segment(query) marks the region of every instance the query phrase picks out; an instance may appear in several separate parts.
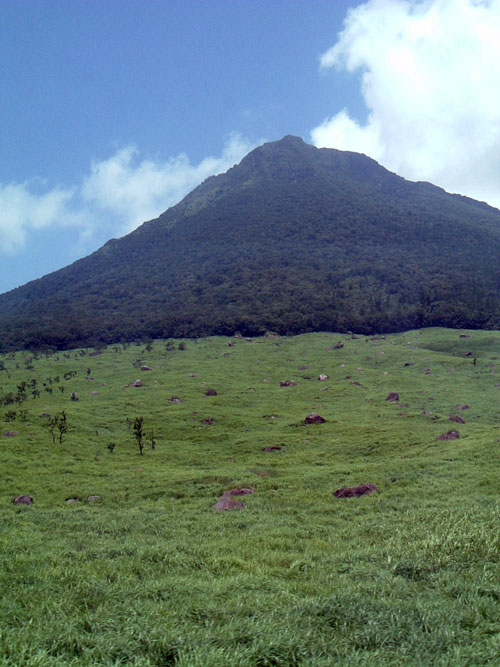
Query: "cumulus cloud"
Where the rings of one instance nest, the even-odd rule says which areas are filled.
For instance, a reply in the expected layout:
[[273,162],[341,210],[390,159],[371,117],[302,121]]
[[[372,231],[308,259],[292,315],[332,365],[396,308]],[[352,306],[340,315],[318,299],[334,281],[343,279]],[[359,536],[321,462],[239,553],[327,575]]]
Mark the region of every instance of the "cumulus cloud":
[[154,218],[178,201],[207,177],[225,171],[241,160],[244,155],[256,145],[234,134],[227,142],[219,157],[207,157],[197,164],[192,164],[185,153],[164,161],[141,158],[137,147],[129,146],[120,149],[108,159],[92,162],[89,173],[79,185],[70,188],[56,187],[41,193],[35,183],[0,184],[0,251],[14,253],[27,243],[30,233],[36,230],[58,227],[74,228],[81,240],[91,240],[97,232],[108,237],[121,235],[131,231],[145,221]]
[[460,192],[500,207],[500,0],[370,0],[349,11],[337,41],[321,58],[321,68],[361,72],[361,93],[369,113],[365,123],[357,122],[345,108],[326,119],[310,133],[314,145],[363,152],[408,179],[431,181],[453,192]]

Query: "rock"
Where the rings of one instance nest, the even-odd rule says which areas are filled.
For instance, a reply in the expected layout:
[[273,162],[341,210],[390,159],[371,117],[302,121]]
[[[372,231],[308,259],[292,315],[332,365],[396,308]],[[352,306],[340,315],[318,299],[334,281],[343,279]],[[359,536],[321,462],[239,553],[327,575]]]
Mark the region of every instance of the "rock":
[[90,392],[91,397],[92,396],[96,396],[99,395],[99,392],[97,391],[94,391]]
[[231,341],[231,342],[228,343],[229,348],[230,347],[232,347],[236,344],[235,343]]
[[469,357],[473,356],[471,351],[468,352],[463,355],[465,357]]
[[45,418],[50,418],[50,414],[46,412],[44,412],[40,414],[40,417]]
[[263,449],[264,452],[268,453],[277,451],[281,451],[282,447],[280,446],[268,446]]
[[303,366],[299,366],[299,370],[306,370],[308,369],[308,365],[301,365]]
[[15,437],[15,433],[11,431],[6,431],[1,434],[5,437]]
[[98,495],[93,495],[88,497],[87,502],[92,503],[99,502],[101,501],[101,497]]
[[230,356],[230,353],[224,353],[223,356],[225,358]]
[[460,423],[465,424],[465,420],[461,417],[460,416],[450,415],[449,418],[449,420],[456,423]]
[[179,398],[175,395],[172,395],[168,400],[169,402],[179,404],[181,403],[181,399]]
[[256,491],[252,488],[234,488],[236,489],[231,489],[224,492],[222,497],[231,496],[238,496],[252,494]]
[[266,383],[270,383],[270,380],[268,379],[264,379],[263,382]]
[[230,496],[222,496],[218,501],[213,507],[216,511],[231,510],[239,510],[245,508],[245,506],[243,502],[233,500]]
[[378,487],[374,484],[369,483],[361,485],[352,487],[343,487],[335,491],[332,495],[338,498],[342,498],[359,497],[369,494],[373,492],[378,492]]
[[410,367],[414,365],[414,362],[407,362],[403,365],[406,367]]
[[454,430],[451,430],[447,432],[436,437],[437,440],[451,440],[458,439],[460,436],[458,431]]
[[34,502],[33,497],[29,495],[20,495],[13,500],[13,503],[17,505],[32,505]]
[[136,387],[142,387],[142,383],[140,379],[137,379],[137,380],[133,382],[131,386]]
[[396,392],[390,392],[386,399],[385,398],[386,401],[395,402],[399,401],[399,394]]
[[[362,384],[357,381],[352,381],[354,382],[349,383],[355,386],[363,387],[362,386]],[[388,399],[387,399],[385,400],[390,400]]]
[[304,425],[311,424],[318,424],[325,423],[326,421],[322,416],[316,413],[309,413],[306,417],[304,421]]
[[86,379],[88,381],[92,381],[95,379],[91,376],[87,376]]
[[325,381],[329,379],[329,376],[326,374],[320,374],[318,377],[318,381]]
[[468,338],[469,336],[470,335],[464,334],[460,334],[460,338]]
[[215,419],[213,418],[208,418],[202,421],[203,426],[204,425],[215,425]]
[[188,377],[194,378],[198,377],[198,375],[193,373],[188,373]]
[[280,381],[280,387],[297,386],[297,382],[289,380],[290,381]]
[[80,401],[78,393],[72,392],[70,396],[70,400],[73,401]]
[[465,404],[461,404],[457,406],[457,410],[465,410],[469,409],[469,406]]
[[74,497],[66,499],[66,503],[69,504],[75,503],[79,503],[81,501],[78,498]]
[[217,395],[217,391],[215,389],[211,388],[209,388],[205,393],[206,396],[215,396]]
[[152,370],[149,366],[145,365],[143,365],[140,370],[143,371],[150,371]]

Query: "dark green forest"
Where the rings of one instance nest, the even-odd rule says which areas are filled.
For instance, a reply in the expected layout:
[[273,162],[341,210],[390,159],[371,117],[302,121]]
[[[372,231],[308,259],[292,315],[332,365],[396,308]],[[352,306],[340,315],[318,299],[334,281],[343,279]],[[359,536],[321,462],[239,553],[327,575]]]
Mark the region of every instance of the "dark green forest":
[[0,349],[29,348],[66,348],[148,338],[192,337],[239,332],[248,337],[271,331],[284,334],[324,331],[383,333],[429,326],[480,328],[498,328],[500,321],[500,211],[465,197],[452,195],[428,183],[412,183],[391,173],[364,155],[309,146],[296,137],[288,137],[256,149],[225,174],[208,179],[174,207],[123,238],[110,240],[98,251],[61,270],[0,296]]

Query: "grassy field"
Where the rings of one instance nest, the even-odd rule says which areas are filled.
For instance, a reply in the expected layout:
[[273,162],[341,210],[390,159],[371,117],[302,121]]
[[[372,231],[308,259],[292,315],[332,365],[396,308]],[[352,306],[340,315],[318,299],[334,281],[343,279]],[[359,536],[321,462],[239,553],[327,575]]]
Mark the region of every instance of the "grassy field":
[[[231,339],[221,338],[109,347],[97,355],[85,349],[39,357],[26,352],[0,357],[0,587],[0,665],[154,665],[213,666],[500,665],[500,427],[500,332],[429,329],[373,339],[313,333],[292,338]],[[216,512],[212,507],[225,490],[246,487],[256,492],[236,499],[245,502],[244,510]],[[375,483],[380,491],[360,498],[338,499],[331,494],[341,486]],[[143,416],[146,447],[141,457],[131,422]],[[48,423],[65,413],[69,430],[53,440]],[[322,414],[325,424],[302,425],[309,412]],[[12,500],[23,493],[34,497],[32,506],[14,505]],[[451,429],[460,432],[457,440],[437,440]],[[399,393],[398,401],[385,401],[390,391]],[[450,416],[461,416],[465,423],[450,422]],[[298,385],[280,387],[290,379]]]

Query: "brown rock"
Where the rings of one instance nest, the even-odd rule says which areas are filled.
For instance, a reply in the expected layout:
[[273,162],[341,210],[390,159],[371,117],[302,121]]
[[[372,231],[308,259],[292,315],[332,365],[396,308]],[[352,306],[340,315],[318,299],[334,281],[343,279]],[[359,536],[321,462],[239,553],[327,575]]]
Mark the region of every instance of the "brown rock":
[[289,380],[287,381],[280,381],[280,387],[297,386],[297,382]]
[[101,498],[99,495],[88,496],[87,502],[91,503],[100,502]]
[[237,496],[253,494],[256,491],[252,488],[234,488],[236,489],[231,489],[224,492],[222,497],[231,496]]
[[15,433],[11,431],[6,431],[1,434],[5,437],[14,437],[15,435]]
[[306,370],[308,369],[308,365],[301,365],[303,366],[299,366],[299,370]]
[[282,447],[280,446],[268,446],[263,449],[264,452],[268,453],[277,451],[281,451]]
[[222,496],[218,501],[213,507],[216,511],[231,510],[239,510],[245,508],[244,503],[234,500],[228,496]]
[[33,497],[32,497],[28,495],[23,495],[16,497],[13,501],[14,504],[19,505],[32,505],[34,502]]
[[325,423],[326,421],[322,416],[316,413],[309,413],[306,417],[304,421],[304,424],[316,424]]
[[447,432],[436,437],[437,440],[451,440],[458,439],[460,436],[458,431],[454,430],[451,430]]
[[215,389],[211,388],[209,388],[205,393],[206,396],[215,396],[217,395],[217,391]]
[[390,392],[386,399],[385,398],[386,401],[395,402],[399,401],[399,394],[396,392]]
[[149,371],[153,370],[149,367],[150,366],[144,365],[142,366],[141,367],[141,371]]
[[168,400],[173,403],[179,404],[181,403],[181,399],[174,395],[175,396],[170,397]]
[[378,487],[374,484],[369,483],[361,485],[352,487],[343,487],[333,492],[333,495],[338,498],[342,498],[359,497],[369,494],[373,492],[378,492]]
[[138,379],[132,383],[132,386],[135,387],[142,387],[142,383],[140,379]]
[[202,421],[203,426],[204,425],[215,425],[215,419],[213,418],[208,418]]
[[457,410],[465,410],[469,409],[469,406],[465,404],[461,404],[457,406]]
[[465,424],[465,421],[462,417],[454,415],[450,415],[449,418],[449,420],[456,423],[460,423]]

